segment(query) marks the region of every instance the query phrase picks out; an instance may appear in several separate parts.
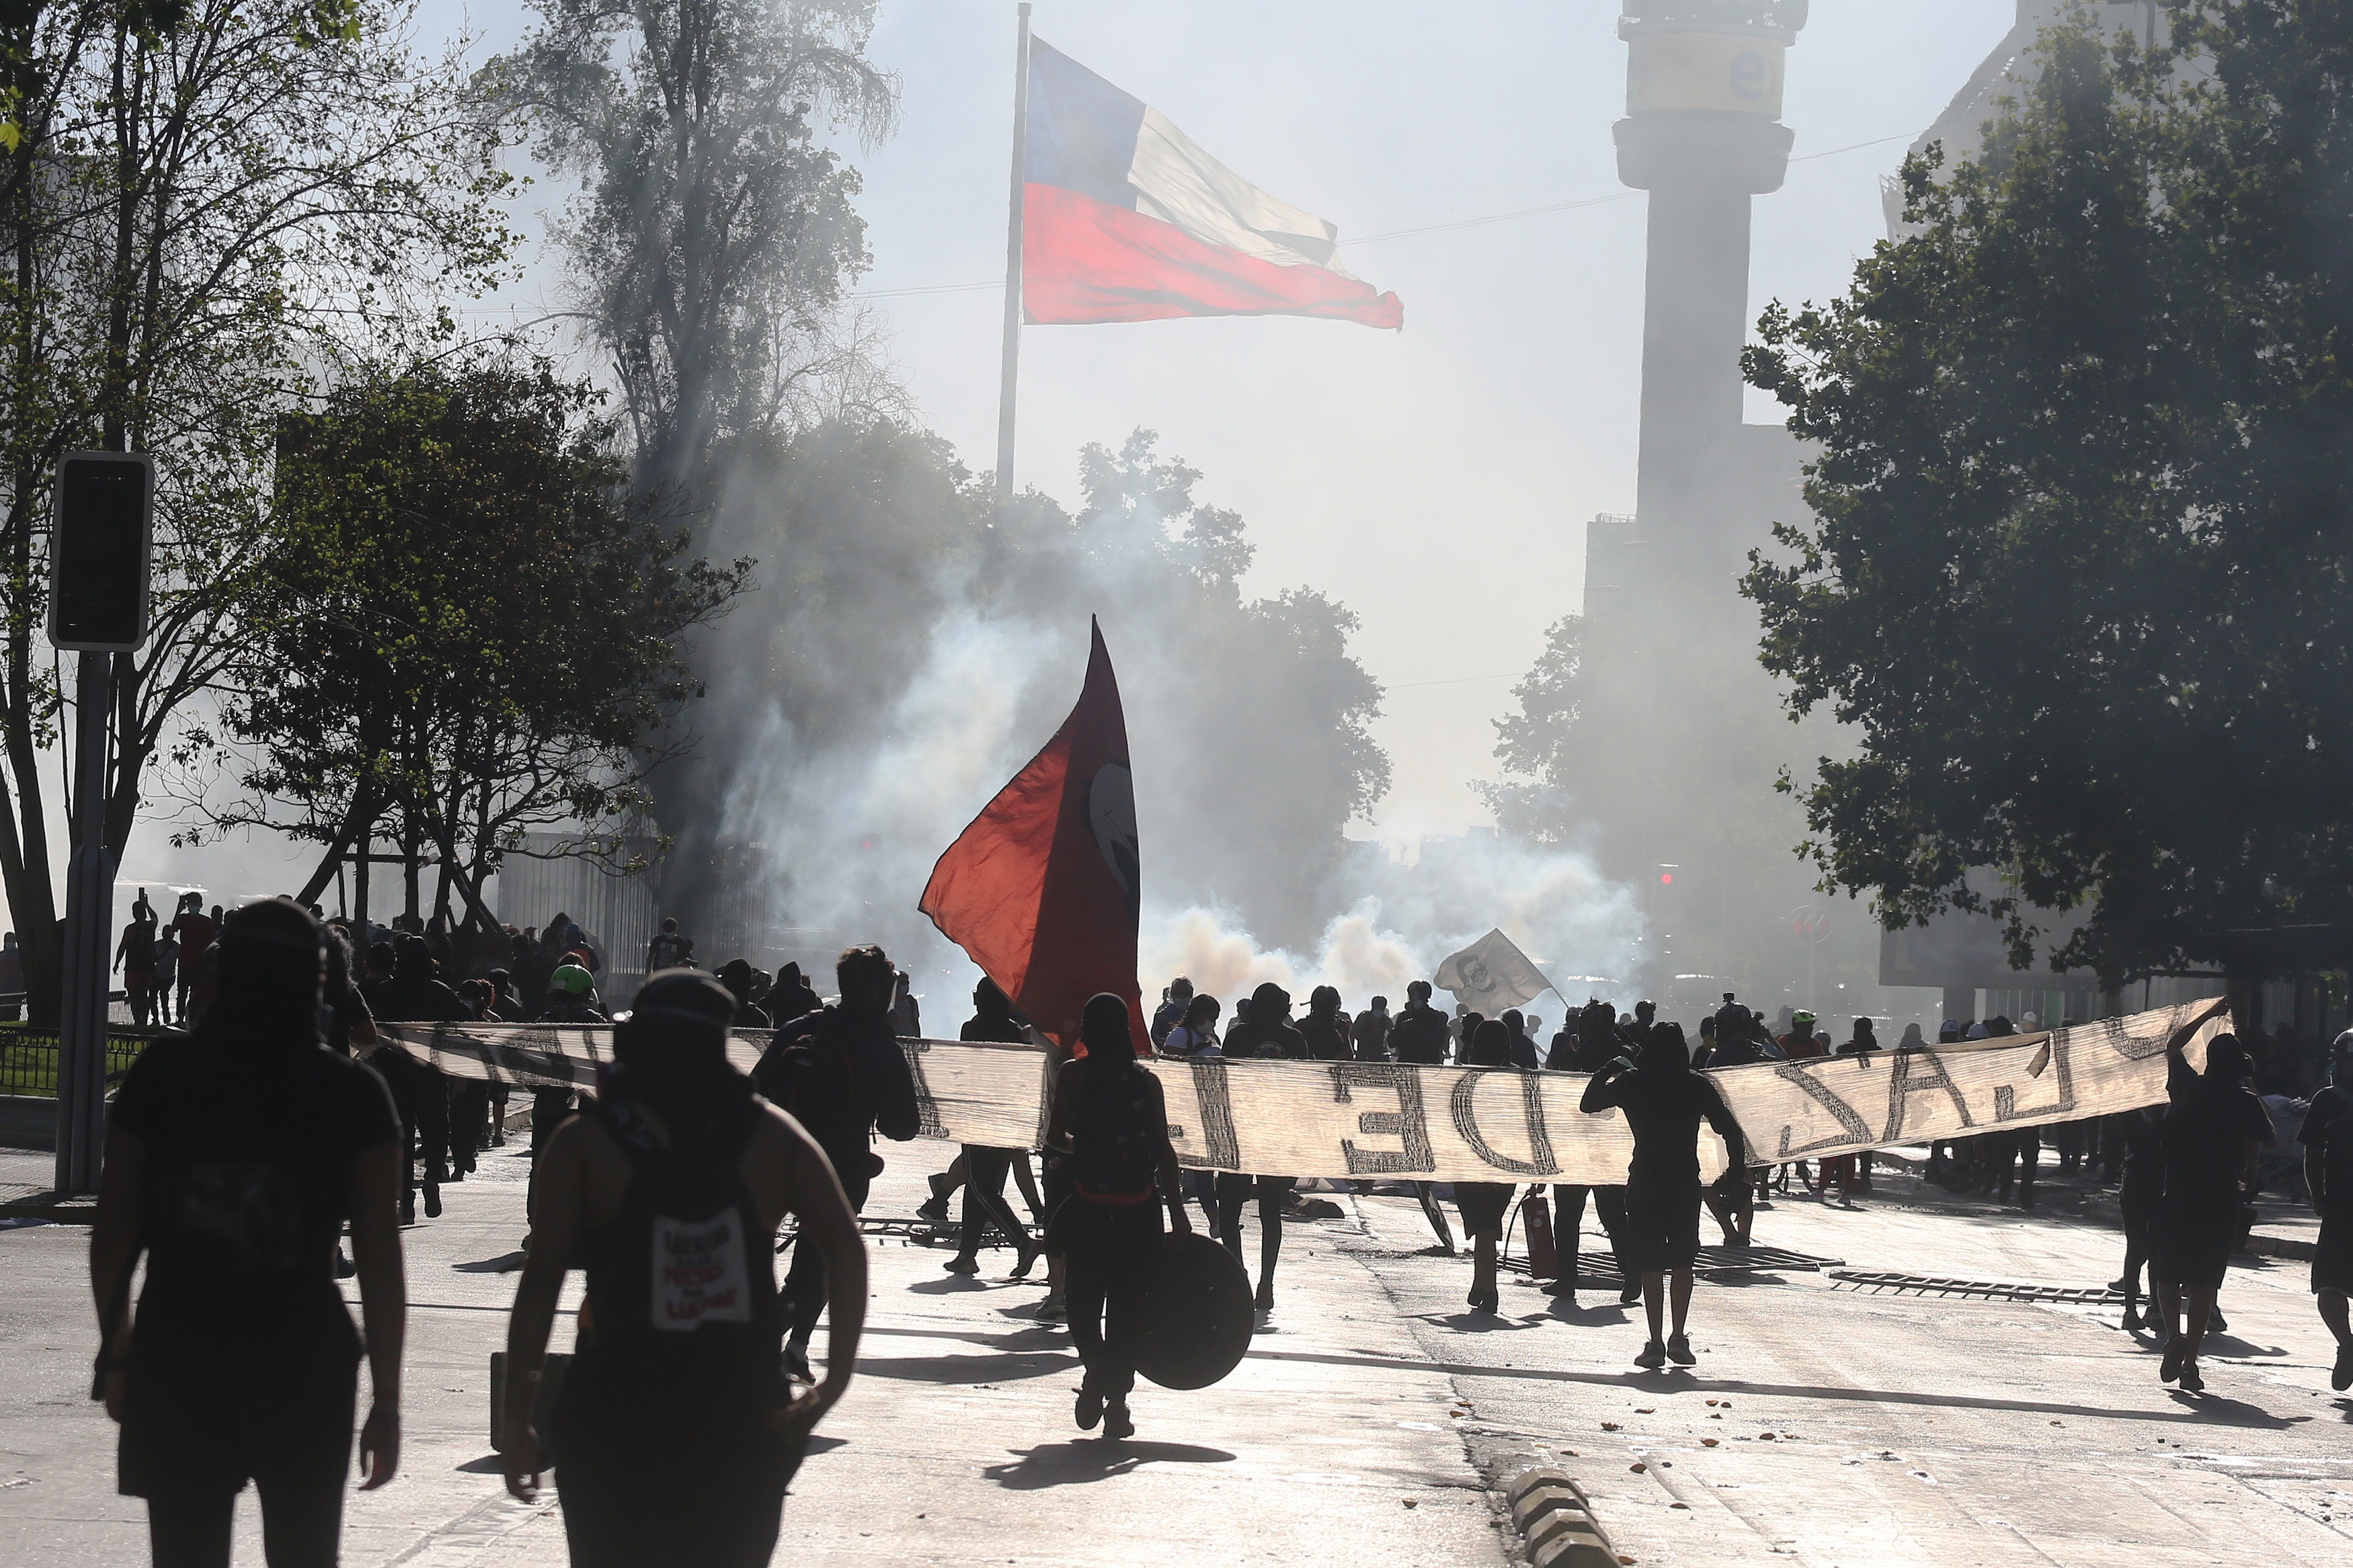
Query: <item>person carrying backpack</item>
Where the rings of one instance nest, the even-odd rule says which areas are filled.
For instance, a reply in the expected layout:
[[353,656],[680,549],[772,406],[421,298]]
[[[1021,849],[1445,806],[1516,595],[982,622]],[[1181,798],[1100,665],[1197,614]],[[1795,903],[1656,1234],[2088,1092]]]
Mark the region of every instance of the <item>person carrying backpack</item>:
[[[154,1562],[227,1567],[237,1494],[251,1480],[259,1493],[267,1552],[273,1565],[335,1563],[363,1344],[375,1397],[358,1442],[364,1490],[389,1483],[398,1468],[405,1286],[396,1212],[402,1129],[383,1080],[364,1064],[327,1049],[321,1027],[325,953],[318,921],[282,898],[246,906],[228,918],[216,943],[218,993],[199,1027],[150,1043],[126,1075],[113,1104],[90,1261],[101,1331],[94,1393],[121,1426],[119,1489],[146,1500]],[[356,1333],[334,1279],[338,1233],[350,1220],[365,1332]],[[148,1263],[134,1317],[129,1298],[140,1251]]]
[[1190,1234],[1179,1167],[1168,1137],[1165,1098],[1157,1079],[1135,1061],[1125,1001],[1106,992],[1092,997],[1082,1010],[1081,1035],[1087,1055],[1063,1064],[1056,1077],[1047,1147],[1064,1152],[1071,1192],[1054,1213],[1050,1227],[1067,1256],[1066,1289],[1070,1328],[1086,1371],[1073,1415],[1082,1431],[1102,1425],[1106,1440],[1122,1441],[1135,1431],[1126,1400],[1134,1384],[1133,1337],[1139,1331],[1149,1277],[1163,1236],[1155,1195],[1176,1235]]
[[[556,1131],[542,1158],[533,1237],[510,1321],[502,1467],[511,1494],[533,1501],[545,1458],[533,1422],[543,1357],[567,1268],[587,1276],[576,1351],[548,1423],[571,1561],[578,1568],[756,1568],[771,1560],[784,1497],[816,1422],[841,1395],[852,1373],[867,1298],[865,1255],[849,1205],[822,1150],[795,1121],[762,1099],[725,1056],[735,999],[707,975],[675,970],[648,982],[614,1035],[615,1068],[598,1096]],[[798,1215],[800,1246],[822,1253],[833,1320],[827,1378],[797,1394],[780,1364],[785,1316],[776,1288],[772,1239],[786,1215]]]

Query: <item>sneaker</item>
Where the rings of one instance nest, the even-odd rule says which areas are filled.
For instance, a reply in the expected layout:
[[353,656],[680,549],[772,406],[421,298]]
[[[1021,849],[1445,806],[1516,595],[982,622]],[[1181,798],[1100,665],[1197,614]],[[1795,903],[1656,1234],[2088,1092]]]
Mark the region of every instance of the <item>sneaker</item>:
[[1621,1289],[1619,1304],[1622,1307],[1635,1304],[1642,1300],[1642,1288],[1641,1282],[1637,1280],[1629,1280]]
[[2229,1324],[2218,1306],[2211,1310],[2208,1326],[2209,1332],[2223,1332],[2228,1331]]
[[1074,1421],[1082,1431],[1093,1431],[1102,1421],[1105,1405],[1101,1394],[1091,1388],[1082,1388],[1077,1395],[1074,1407]]
[[413,1225],[417,1223],[417,1217],[416,1200],[412,1190],[403,1193],[400,1207],[400,1216],[402,1225]]
[[1261,1284],[1255,1294],[1254,1302],[1256,1309],[1261,1311],[1271,1311],[1274,1305],[1274,1298],[1271,1282],[1265,1282]]
[[805,1347],[792,1344],[788,1342],[783,1352],[783,1365],[787,1378],[814,1385],[817,1380],[809,1363]]
[[2179,1387],[2185,1392],[2202,1392],[2204,1386],[2195,1362],[2186,1362],[2179,1373]]
[[356,1273],[356,1266],[339,1244],[337,1252],[335,1277],[340,1279],[353,1278]]
[[1124,1399],[1114,1399],[1106,1405],[1103,1429],[1104,1440],[1115,1442],[1133,1436],[1135,1429],[1132,1417]]
[[424,1189],[424,1211],[427,1218],[438,1218],[443,1211],[438,1183],[427,1183]]
[[1008,1278],[1017,1281],[1027,1279],[1037,1261],[1043,1256],[1042,1248],[1024,1242],[1020,1247],[1018,1264]]
[[948,1207],[949,1200],[947,1194],[937,1194],[920,1205],[917,1211],[918,1216],[938,1226],[944,1226],[949,1223]]
[[2168,1341],[2164,1348],[2160,1368],[2160,1378],[2162,1382],[2171,1383],[2180,1376],[2186,1357],[2186,1346],[2182,1341],[2177,1338]]
[[1034,1316],[1037,1321],[1059,1322],[1066,1321],[1068,1314],[1067,1301],[1059,1294],[1050,1294],[1036,1309]]
[[958,1255],[943,1265],[944,1271],[952,1274],[965,1276],[976,1275],[980,1271],[976,1258],[966,1255]]
[[2353,1387],[2353,1341],[2340,1342],[2331,1376],[2331,1388],[2340,1392]]
[[1666,1348],[1660,1342],[1651,1341],[1635,1359],[1635,1364],[1646,1370],[1655,1370],[1664,1366],[1667,1357]]
[[1696,1358],[1686,1335],[1678,1332],[1668,1340],[1666,1349],[1668,1357],[1677,1364],[1687,1366],[1694,1364]]

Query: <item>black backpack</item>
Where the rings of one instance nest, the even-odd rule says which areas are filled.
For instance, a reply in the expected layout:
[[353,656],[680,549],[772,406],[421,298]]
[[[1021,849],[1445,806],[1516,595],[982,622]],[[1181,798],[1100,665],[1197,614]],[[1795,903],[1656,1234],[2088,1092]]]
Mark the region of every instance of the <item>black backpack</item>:
[[1166,1128],[1150,1090],[1154,1081],[1145,1069],[1127,1064],[1099,1064],[1085,1063],[1071,1124],[1072,1142],[1071,1173],[1078,1185],[1086,1192],[1103,1194],[1134,1194],[1150,1190],[1155,1179]]

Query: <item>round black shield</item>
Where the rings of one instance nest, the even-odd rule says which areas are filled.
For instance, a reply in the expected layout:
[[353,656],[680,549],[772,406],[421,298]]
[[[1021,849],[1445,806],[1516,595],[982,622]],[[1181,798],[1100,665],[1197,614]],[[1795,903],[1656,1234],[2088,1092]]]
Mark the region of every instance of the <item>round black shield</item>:
[[1165,1240],[1154,1268],[1134,1356],[1135,1368],[1151,1382],[1172,1390],[1205,1388],[1220,1381],[1237,1366],[1248,1350],[1256,1325],[1251,1289],[1244,1267],[1214,1239],[1198,1233]]

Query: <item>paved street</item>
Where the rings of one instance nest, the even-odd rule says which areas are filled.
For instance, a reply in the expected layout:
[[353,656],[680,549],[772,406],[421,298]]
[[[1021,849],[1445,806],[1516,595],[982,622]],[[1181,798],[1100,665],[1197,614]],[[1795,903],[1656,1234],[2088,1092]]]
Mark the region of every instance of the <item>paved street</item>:
[[[2104,1563],[2340,1563],[2353,1500],[2353,1400],[2327,1393],[2327,1342],[2311,1311],[2301,1262],[2271,1261],[2234,1271],[2203,1398],[2161,1386],[2147,1342],[2121,1332],[2114,1309],[1860,1292],[1799,1270],[1701,1290],[1694,1314],[1696,1374],[1636,1372],[1641,1330],[1600,1290],[1575,1313],[1510,1278],[1500,1321],[1466,1314],[1467,1265],[1433,1253],[1418,1209],[1405,1197],[1328,1194],[1343,1217],[1293,1227],[1279,1277],[1280,1308],[1242,1369],[1214,1391],[1138,1394],[1138,1439],[1115,1447],[1078,1436],[1069,1422],[1075,1368],[1066,1334],[1029,1320],[1040,1289],[942,1276],[943,1252],[878,1237],[871,1327],[860,1382],[828,1423],[788,1505],[779,1563],[1501,1563],[1512,1545],[1489,1485],[1535,1458],[1561,1464],[1586,1485],[1623,1553],[1644,1564]],[[355,1564],[560,1564],[560,1520],[505,1498],[487,1443],[487,1356],[500,1340],[514,1276],[500,1269],[521,1238],[522,1160],[504,1149],[448,1194],[445,1216],[407,1231],[413,1310],[404,1473],[391,1489],[351,1500],[345,1560]],[[144,1533],[139,1504],[113,1493],[111,1428],[84,1394],[90,1342],[80,1227],[35,1226],[0,1233],[0,1562],[34,1567],[139,1561]],[[1998,1281],[2094,1286],[2116,1273],[2116,1235],[2053,1191],[2038,1218],[1957,1202],[1883,1173],[1879,1194],[1852,1213],[1794,1200],[1758,1216],[1759,1241],[1870,1269]],[[949,1149],[895,1147],[871,1211],[907,1214]],[[35,1156],[0,1158],[0,1183],[36,1180]],[[250,1507],[240,1516],[240,1562],[260,1562]]]

